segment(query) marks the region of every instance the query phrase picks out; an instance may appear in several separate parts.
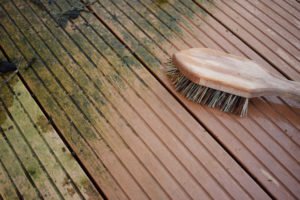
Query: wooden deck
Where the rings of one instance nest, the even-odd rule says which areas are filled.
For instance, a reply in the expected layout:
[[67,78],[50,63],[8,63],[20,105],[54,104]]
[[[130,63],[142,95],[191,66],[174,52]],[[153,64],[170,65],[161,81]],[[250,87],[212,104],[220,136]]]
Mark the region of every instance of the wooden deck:
[[[190,102],[175,92],[163,71],[164,64],[174,52],[192,47],[207,47],[221,50],[253,59],[273,73],[287,79],[300,81],[300,3],[294,0],[96,0],[86,6],[77,19],[67,21],[66,27],[59,26],[57,20],[62,12],[83,6],[86,2],[78,0],[56,0],[51,4],[44,0],[0,0],[0,60],[16,61],[21,71],[0,90],[0,199],[213,199],[300,199],[300,101],[276,97],[255,98],[251,101],[248,116],[244,118],[224,113]],[[24,68],[34,57],[35,61],[29,69]],[[6,76],[0,76],[1,83],[5,80]]]

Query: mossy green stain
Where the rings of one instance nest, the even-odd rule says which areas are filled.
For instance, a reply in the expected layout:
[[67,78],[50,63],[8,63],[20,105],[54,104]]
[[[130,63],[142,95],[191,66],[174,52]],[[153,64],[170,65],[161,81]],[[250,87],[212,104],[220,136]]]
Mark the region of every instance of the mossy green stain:
[[42,116],[39,116],[36,122],[36,125],[45,133],[46,133],[53,130],[53,129],[49,121],[45,116],[41,115]]
[[155,3],[161,5],[169,3],[169,1],[167,0],[155,0]]

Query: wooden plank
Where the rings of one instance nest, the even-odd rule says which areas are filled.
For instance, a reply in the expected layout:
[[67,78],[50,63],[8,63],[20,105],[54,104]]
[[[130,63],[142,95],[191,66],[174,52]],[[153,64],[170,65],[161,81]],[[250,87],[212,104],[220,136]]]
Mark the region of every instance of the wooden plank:
[[[145,34],[144,32],[143,36],[140,34],[135,34],[138,33],[136,28],[132,30],[128,29],[123,31],[120,30],[125,29],[121,26],[117,24],[119,23],[114,23],[113,18],[110,18],[105,15],[109,15],[106,10],[108,9],[112,9],[108,4],[104,4],[105,1],[101,1],[100,3],[105,5],[100,9],[98,5],[96,4],[93,5],[93,8],[96,13],[101,13],[101,16],[100,14],[98,15],[120,38],[124,38],[126,34],[126,39],[123,39],[123,43],[124,41],[132,50],[136,49],[136,46],[134,46],[134,41],[129,41],[129,38],[127,33],[124,33],[124,31],[128,31],[132,33],[131,34],[135,36],[136,40],[140,40],[140,44],[144,44],[143,42]],[[279,148],[282,153],[285,154],[287,153],[284,151],[290,151],[290,149],[282,149],[281,145],[277,146],[277,145],[274,141],[274,136],[270,136],[271,132],[266,131],[265,129],[270,130],[270,128],[269,127],[259,128],[259,134],[252,135],[251,137],[256,138],[262,134],[266,134],[267,137],[270,137],[267,142],[264,143],[264,145],[260,144],[256,142],[257,145],[262,147],[261,151],[262,150],[265,151],[266,155],[268,155],[271,148],[271,151],[275,151]],[[294,175],[290,176],[291,180],[294,180],[293,176],[297,174],[296,171],[299,169],[296,169],[297,167],[296,161],[293,161],[293,158],[297,160],[298,160],[299,156],[296,149],[298,149],[297,145],[296,145],[287,137],[282,129],[281,129],[276,132],[278,138],[278,134],[284,137],[285,139],[283,143],[287,148],[288,144],[292,144],[293,145],[295,149],[290,152],[292,156],[290,160],[287,162],[291,163],[295,163],[291,165],[294,165],[288,171],[292,170]],[[217,132],[217,129],[220,129],[226,132],[225,128],[220,128],[226,124],[228,127],[231,123],[227,120],[226,123],[221,121],[215,121],[211,118],[206,118],[205,121],[206,123],[212,120],[215,122],[210,122],[209,125],[210,129],[215,131],[212,132]],[[251,167],[251,169],[256,175],[262,181],[270,188],[272,192],[276,193],[277,188],[273,186],[272,186],[264,179],[265,175],[262,176],[262,172],[254,168],[256,167]],[[127,19],[127,21],[125,21],[122,14],[116,15],[117,11],[113,10],[109,12],[117,16],[114,19],[120,21],[121,24],[126,24],[126,28],[131,27],[133,27],[132,22],[128,22],[128,21],[136,19],[136,17],[133,19]],[[199,119],[203,120],[207,115],[208,114],[203,111],[199,111],[199,110],[198,106],[192,106],[191,103],[187,103],[188,106],[190,106],[190,110],[195,113],[198,113]],[[233,133],[237,133],[241,131],[238,130],[243,130],[245,125],[247,130],[251,132],[248,127],[247,129],[248,124],[247,123],[251,124],[253,123],[251,119],[251,117],[248,122],[239,125],[237,125],[242,127],[234,129],[229,129],[232,133],[228,132],[227,132],[230,136]],[[150,50],[148,54],[155,54],[158,58],[158,56],[162,56],[162,51],[158,52],[151,51],[151,49],[155,49],[156,48],[152,48],[151,43],[147,43],[146,48]],[[290,124],[290,131],[294,130],[293,132],[296,137],[298,131],[297,126],[297,122],[294,123],[296,124]],[[151,63],[144,59],[143,56],[146,56],[135,51],[138,57],[139,56],[146,63],[151,67]],[[237,142],[234,146],[238,146],[239,143],[243,145],[246,145],[244,144],[239,142],[241,141],[243,142],[248,140],[246,138],[244,139],[239,138],[236,142]],[[257,158],[253,156],[254,162],[255,162],[259,165],[261,165],[260,160],[264,160],[262,157],[257,160]],[[270,119],[274,118],[271,113],[268,113],[266,117],[268,117],[265,119],[272,118]],[[252,152],[255,147],[249,147],[250,142],[249,144],[246,144],[251,151],[249,152]],[[269,146],[267,151],[263,150],[265,145],[267,146],[271,144],[273,145]],[[281,163],[281,169],[279,168],[281,171],[285,171],[285,165],[284,167]],[[286,194],[278,192],[277,195],[288,195],[290,194]],[[221,122],[221,125],[216,128],[216,122],[220,123]],[[276,127],[276,125],[272,123],[271,122],[271,127]],[[242,155],[239,148],[239,151],[232,151],[236,152],[240,152],[238,154]],[[232,142],[232,139],[228,140],[226,139],[227,142]],[[260,152],[259,154],[258,152],[253,155],[259,156]],[[287,180],[286,184],[289,181],[284,177],[280,177],[286,180]],[[275,152],[270,155],[272,156],[276,155],[276,153]],[[270,166],[272,162],[266,165],[269,167]],[[167,4],[166,4],[162,7],[166,8]],[[162,79],[163,79],[161,75],[157,75]],[[120,2],[115,5],[120,5],[121,3]],[[175,7],[179,5],[174,3]],[[288,115],[294,115],[293,112]],[[299,120],[299,118],[295,117],[296,120]],[[248,161],[244,160],[245,163],[248,163]],[[247,167],[251,166],[248,164],[246,164]],[[170,52],[171,52],[175,49],[171,49]],[[249,157],[252,154],[247,154]],[[285,161],[280,162],[285,164]],[[141,10],[140,7],[139,9],[135,9],[137,10]],[[281,142],[282,143],[279,139],[277,142]],[[127,9],[126,12],[130,12]],[[143,29],[143,31],[148,31],[144,29]],[[284,109],[288,111],[288,108]],[[228,144],[229,148],[231,145]],[[151,1],[150,3],[147,5],[150,5]],[[122,8],[124,7],[122,4]],[[164,59],[164,57],[160,58]],[[292,126],[295,125],[296,127]],[[139,26],[141,26],[140,23]],[[218,118],[220,118],[219,115]],[[284,120],[284,118],[281,119]],[[224,138],[224,136],[221,137]],[[261,109],[260,107],[259,110]],[[251,162],[252,163],[253,159]]]
[[299,7],[299,2],[293,1],[284,1],[274,0],[274,3],[281,7],[281,8],[285,10],[285,12],[286,12],[292,15],[296,18],[298,19],[296,20],[300,20],[299,11],[300,10]]
[[[77,125],[82,124],[79,130],[87,137],[91,139],[94,135],[93,130],[87,128],[87,125],[81,121],[79,124],[76,120],[82,116],[82,114],[73,113],[71,118],[66,117],[65,113],[63,108],[71,108],[68,106],[73,104],[69,102],[63,102],[64,98],[59,97],[59,102],[51,96],[47,90],[49,88],[44,88],[44,83],[39,80],[36,76],[35,71],[28,71],[24,76],[30,80],[29,82],[36,93],[35,94],[44,105],[50,105],[46,109],[52,109],[52,111],[55,111],[55,115],[51,115],[55,119],[59,118],[56,122],[63,131],[68,131],[69,135],[68,136],[69,142],[73,141],[72,146],[76,151],[75,151],[78,156],[82,155],[83,162],[90,161],[87,163],[93,163],[93,165],[86,165],[86,167],[92,171],[95,171],[95,178],[98,184],[104,181],[106,185],[107,190],[112,190],[115,192],[110,194],[110,197],[119,196],[125,198],[124,194],[120,189],[118,193],[118,187],[110,176],[110,174],[105,172],[105,168],[94,152],[89,145],[86,144],[85,140],[82,139],[80,133],[74,123],[75,121]],[[6,36],[5,39],[6,40],[2,39],[3,46],[8,47],[13,47],[6,49],[9,56],[15,56],[17,51],[21,57],[20,53],[11,42],[7,37],[7,35],[2,28],[2,35]],[[45,71],[41,74],[44,76],[43,79],[47,84],[52,82],[48,79],[49,75]],[[29,59],[33,57],[32,51],[26,50],[21,53],[26,52],[26,59]],[[57,93],[60,91],[58,86],[52,85],[52,89]],[[37,66],[45,66],[39,60],[33,67],[32,69]],[[101,140],[97,140],[99,141],[95,142],[99,147],[103,146]],[[64,103],[64,107],[58,107],[57,102]],[[26,45],[22,47],[29,48]],[[36,87],[40,89],[35,91]],[[82,126],[85,130],[81,129]],[[15,29],[14,32],[18,32]],[[19,42],[21,40],[15,40]],[[58,93],[61,94],[66,94],[64,93]],[[14,35],[19,37],[19,35]],[[33,81],[38,81],[37,83]],[[113,157],[111,157],[112,162]],[[16,44],[20,45],[20,43]]]
[[[22,136],[20,131],[18,127],[13,120],[10,115],[7,111],[1,114],[7,116],[6,120],[2,123],[1,127],[4,131],[3,136],[7,137],[7,142],[9,143],[11,148],[15,151],[16,155],[20,160],[23,164],[26,170],[33,181],[36,187],[40,191],[41,195],[52,199],[60,198],[61,194],[57,192],[55,187],[52,181],[48,179],[48,174],[44,171],[43,167],[30,147],[26,142]],[[4,101],[7,99],[5,99],[0,102],[7,108],[11,102]],[[11,98],[7,100],[12,100]]]
[[[275,41],[283,47],[289,55],[299,61],[300,58],[296,56],[300,54],[299,50],[300,48],[300,44],[299,42],[300,36],[298,36],[299,31],[295,33],[295,35],[291,34],[288,30],[289,26],[285,27],[287,25],[284,23],[279,23],[281,22],[276,20],[278,19],[275,17],[273,19],[265,14],[263,10],[261,10],[254,5],[256,4],[251,4],[247,1],[242,1],[240,2],[234,1],[238,4],[234,5],[236,9],[241,10],[245,9],[245,12],[247,9],[247,16],[255,19],[251,20],[254,25],[258,28],[265,31],[269,32],[269,37]],[[268,13],[273,14],[273,12],[268,11],[270,12],[265,12]]]
[[272,1],[269,0],[263,1],[260,0],[260,3],[262,3],[266,6],[268,7],[274,12],[280,16],[280,17],[284,19],[286,23],[282,23],[280,24],[285,24],[286,27],[289,24],[294,27],[295,31],[297,32],[300,26],[299,24],[299,20],[286,11],[280,6]]
[[[40,161],[44,169],[49,175],[48,179],[52,179],[62,196],[66,199],[90,198],[97,199],[101,199],[101,195],[96,190],[88,178],[76,162],[67,148],[63,143],[38,106],[34,101],[20,80],[19,80],[17,76],[11,80],[12,82],[9,87],[2,90],[1,96],[5,104],[10,106],[6,106],[6,110],[13,119],[16,125],[22,133],[27,133],[20,135],[26,141],[26,145],[36,153],[34,153]],[[33,167],[27,172],[30,174],[37,173]],[[4,160],[2,161],[5,163],[8,161]],[[13,105],[9,105],[14,101]],[[29,157],[26,154],[24,156]]]
[[[206,9],[210,12],[225,25],[231,29],[231,30],[245,41],[253,48],[262,55],[279,70],[286,75],[296,80],[299,80],[298,76],[299,72],[298,66],[299,62],[293,57],[298,54],[291,54],[287,53],[287,50],[282,47],[282,43],[277,43],[281,41],[275,41],[271,38],[277,35],[276,34],[272,35],[267,32],[256,27],[249,20],[250,18],[246,19],[244,15],[247,15],[248,13],[244,11],[243,13],[239,12],[242,10],[236,10],[232,8],[233,1],[225,3],[222,1],[215,1],[213,5],[209,7],[205,4],[204,5]],[[256,20],[252,16],[251,20]],[[265,29],[265,26],[262,27]]]
[[[135,161],[133,157],[132,158],[128,151],[127,153],[127,147],[120,147],[121,144],[122,146],[122,141],[116,135],[113,139],[110,135],[110,138],[104,135],[105,138],[112,144],[114,149],[115,149],[120,156],[121,153],[120,159],[123,160],[127,160],[125,159],[132,161],[128,163],[134,163],[136,164],[135,169],[132,167],[128,169],[132,170],[143,170],[145,169],[139,168],[139,166]],[[93,121],[96,124],[95,119],[99,119],[100,115],[94,112],[90,112],[89,120]],[[160,191],[154,187],[157,187],[154,185],[152,186],[150,183],[149,188],[153,187],[155,189],[156,191],[155,195],[164,195],[158,192]],[[85,85],[84,87],[89,89],[93,89],[93,87],[90,83],[90,85]],[[129,191],[131,190],[134,191],[133,185],[130,186],[132,187],[127,190]],[[103,129],[104,134],[108,133],[109,132],[108,130],[104,131]],[[85,76],[80,76],[80,73],[78,77],[82,79]],[[144,174],[146,177],[146,172],[144,171],[142,171],[141,174],[145,173]],[[115,129],[111,128],[110,128],[111,132]],[[106,125],[104,125],[102,124],[101,128]],[[137,195],[138,194],[137,192],[133,195]],[[104,110],[102,107],[102,112],[104,112]],[[76,71],[77,73],[80,71]],[[84,105],[87,106],[88,108],[88,105]],[[88,91],[91,92],[91,90]],[[110,112],[108,111],[107,111],[108,113]]]
[[[286,14],[286,12],[282,12],[282,11],[279,7],[279,13],[273,8],[274,4],[266,1],[246,1],[249,3],[253,5],[254,9],[257,8],[257,15],[261,16],[263,17],[258,17],[262,19],[267,23],[270,21],[275,21],[271,23],[275,23],[276,29],[274,29],[274,31],[282,32],[283,36],[286,35],[285,39],[290,41],[291,42],[299,49],[299,43],[296,39],[295,41],[294,38],[300,39],[300,37],[298,34],[299,28],[296,26],[291,22],[285,19],[282,15]],[[279,30],[277,30],[278,27]]]
[[[11,177],[12,181],[16,186],[17,190],[20,192],[20,196],[31,199],[38,199],[39,195],[38,192],[32,183],[26,176],[27,174],[19,160],[16,156],[12,150],[10,146],[9,147],[3,136],[3,132],[2,131],[0,140],[1,146],[1,162],[2,166],[6,169],[6,173]],[[5,198],[5,187],[4,190],[1,190],[1,195],[2,193]],[[13,198],[13,195],[9,195],[9,198]],[[13,168],[10,166],[14,166]],[[9,189],[13,189],[13,186],[12,188]]]

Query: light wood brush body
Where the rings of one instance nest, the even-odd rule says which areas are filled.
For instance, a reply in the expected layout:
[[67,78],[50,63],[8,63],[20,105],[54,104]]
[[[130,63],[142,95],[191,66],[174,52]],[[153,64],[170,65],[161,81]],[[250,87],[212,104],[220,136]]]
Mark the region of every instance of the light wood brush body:
[[242,116],[247,113],[248,101],[249,98],[264,96],[279,96],[292,97],[300,99],[300,83],[283,79],[275,76],[253,61],[245,58],[206,48],[193,48],[175,53],[170,63],[170,67],[167,71],[177,90],[186,96],[190,100],[213,107],[217,107],[223,111],[238,113]]

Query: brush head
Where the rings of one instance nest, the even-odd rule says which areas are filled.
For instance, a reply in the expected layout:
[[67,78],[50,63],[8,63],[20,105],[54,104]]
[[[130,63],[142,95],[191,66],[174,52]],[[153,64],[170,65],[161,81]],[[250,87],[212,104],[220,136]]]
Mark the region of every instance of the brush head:
[[246,115],[248,110],[248,105],[249,99],[239,96],[213,89],[208,87],[202,86],[193,82],[186,77],[180,72],[178,68],[176,68],[172,62],[168,63],[167,74],[171,80],[174,85],[176,90],[182,94],[188,99],[194,102],[214,108],[218,108],[220,110],[224,112],[228,112],[238,114],[242,117]]
[[270,88],[270,87],[263,77],[272,77],[270,74],[254,62],[248,59],[205,48],[196,48],[177,52],[173,57],[168,64],[167,74],[175,86],[176,90],[183,94],[188,99],[201,104],[218,108],[222,111],[240,114],[242,116],[246,115],[248,106],[249,98],[265,95],[269,91],[265,88]]

